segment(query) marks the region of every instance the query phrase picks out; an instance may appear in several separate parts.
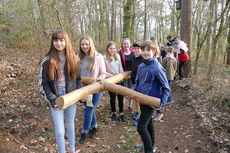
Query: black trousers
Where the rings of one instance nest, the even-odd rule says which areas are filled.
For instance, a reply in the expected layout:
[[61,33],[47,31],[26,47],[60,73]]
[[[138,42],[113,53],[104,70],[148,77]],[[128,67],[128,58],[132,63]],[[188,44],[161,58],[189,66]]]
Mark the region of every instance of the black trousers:
[[143,142],[144,146],[145,153],[153,153],[153,147],[155,143],[155,139],[154,126],[152,117],[154,110],[153,108],[146,106],[140,105],[141,111],[141,116],[140,116],[137,128],[137,130],[139,134],[140,135]]
[[124,104],[123,105],[124,96],[111,92],[109,92],[110,98],[110,104],[112,112],[116,112],[116,105],[115,101],[116,99],[116,95],[118,97],[118,101],[119,111],[121,114],[123,112]]
[[184,64],[186,61],[181,61],[183,62],[179,62],[179,79],[180,81],[183,77],[184,78],[183,72],[183,68]]

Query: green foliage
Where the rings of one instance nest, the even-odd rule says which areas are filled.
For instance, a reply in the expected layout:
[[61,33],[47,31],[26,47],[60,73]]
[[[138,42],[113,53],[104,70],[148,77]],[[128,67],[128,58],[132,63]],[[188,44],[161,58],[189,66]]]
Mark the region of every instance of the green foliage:
[[129,146],[127,145],[122,145],[122,146],[125,150],[129,150]]
[[55,138],[55,131],[51,132],[49,132],[45,134],[46,139],[50,139]]
[[32,37],[31,36],[27,34],[20,33],[14,32],[16,33],[12,33],[8,38],[10,38],[8,39],[14,42],[16,42],[22,40],[30,40],[28,39]]
[[0,24],[0,30],[5,29],[8,27],[4,24]]
[[125,139],[125,144],[122,145],[122,147],[126,150],[128,150],[132,152],[136,151],[132,149],[136,148],[135,147],[136,143],[136,139],[135,134],[136,130],[135,128],[131,128],[127,130],[123,135]]

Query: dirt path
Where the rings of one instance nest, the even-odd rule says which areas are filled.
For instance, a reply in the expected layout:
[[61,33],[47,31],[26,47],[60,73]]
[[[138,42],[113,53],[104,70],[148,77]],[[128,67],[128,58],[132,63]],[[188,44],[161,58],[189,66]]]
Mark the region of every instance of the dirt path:
[[[163,120],[155,122],[155,129],[156,139],[157,153],[184,153],[199,153],[218,152],[216,147],[209,138],[207,133],[199,126],[200,120],[191,106],[186,105],[186,97],[184,96],[185,90],[175,85],[173,88],[173,98],[175,102],[173,104],[166,106],[163,110],[164,115]],[[98,140],[94,140],[89,138],[88,144],[84,146],[79,145],[83,152],[95,152],[96,150],[100,152],[138,152],[138,150],[135,150],[135,144],[141,143],[140,137],[136,131],[136,127],[132,126],[133,120],[131,114],[124,113],[127,120],[127,124],[121,124],[118,122],[111,124],[108,118],[111,116],[109,106],[109,97],[107,93],[98,109],[100,110],[99,117],[101,120],[99,127],[99,131]],[[127,113],[127,105],[125,111]]]
[[[0,76],[2,79],[0,90],[0,117],[1,121],[0,126],[0,153],[5,152],[9,153],[18,152],[52,153],[57,152],[55,142],[54,129],[49,109],[47,109],[46,103],[40,96],[37,90],[37,74],[39,66],[38,63],[39,59],[34,56],[31,61],[31,56],[27,53],[17,53],[8,51],[7,55],[5,52],[0,52],[0,54],[3,60],[0,60]],[[186,104],[186,90],[174,84],[173,87],[173,94],[172,96],[175,102],[163,109],[164,116],[162,120],[155,123],[155,129],[157,153],[217,153],[218,149],[209,138],[208,133],[203,129],[200,126],[201,119],[197,116],[193,108]],[[127,102],[125,102],[125,116],[128,123],[122,124],[118,122],[111,123],[109,119],[111,115],[110,111],[109,98],[108,93],[104,93],[103,99],[97,109],[97,113],[99,128],[99,133],[97,138],[95,139],[88,138],[86,145],[79,145],[78,141],[80,137],[80,133],[82,126],[84,107],[82,104],[78,103],[76,123],[76,147],[80,148],[82,153],[107,153],[126,153],[133,152],[137,153],[142,151],[135,150],[135,145],[141,143],[140,137],[133,125],[132,114],[127,114]]]

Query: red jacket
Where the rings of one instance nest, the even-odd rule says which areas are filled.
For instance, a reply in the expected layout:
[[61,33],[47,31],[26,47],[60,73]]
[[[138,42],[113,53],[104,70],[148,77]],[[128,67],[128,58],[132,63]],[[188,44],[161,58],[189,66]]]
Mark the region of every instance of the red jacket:
[[188,61],[189,59],[189,57],[186,51],[185,53],[184,50],[180,49],[180,54],[178,54],[178,58],[179,62]]

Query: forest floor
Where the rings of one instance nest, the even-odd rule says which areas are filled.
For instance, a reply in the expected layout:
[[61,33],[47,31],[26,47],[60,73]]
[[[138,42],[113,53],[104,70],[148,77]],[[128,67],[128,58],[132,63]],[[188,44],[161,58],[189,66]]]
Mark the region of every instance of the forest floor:
[[[208,83],[201,77],[193,76],[180,83],[173,83],[172,91],[173,103],[163,108],[164,115],[161,121],[154,121],[157,153],[226,153],[230,152],[230,120],[229,115],[230,109],[230,99],[229,95],[230,83],[230,71],[227,67],[221,76],[213,83]],[[33,153],[52,153],[57,152],[57,147],[55,141],[55,136],[54,127],[49,108],[37,89],[37,77],[41,52],[16,51],[8,48],[0,47],[0,141],[0,153],[23,153],[28,152]],[[78,144],[81,131],[84,113],[84,106],[80,103],[77,104],[76,126],[76,147],[81,149],[81,153],[102,153],[111,152],[118,153],[143,152],[135,149],[135,145],[142,142],[133,123],[132,116],[134,114],[129,114],[127,108],[127,99],[125,102],[125,115],[126,123],[122,124],[118,121],[114,123],[109,122],[111,115],[109,101],[109,96],[107,92],[104,92],[103,97],[96,111],[99,126],[98,127],[99,131],[96,139],[87,138],[87,143],[83,145]],[[66,142],[66,147],[68,151],[68,145]]]

